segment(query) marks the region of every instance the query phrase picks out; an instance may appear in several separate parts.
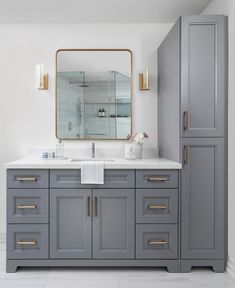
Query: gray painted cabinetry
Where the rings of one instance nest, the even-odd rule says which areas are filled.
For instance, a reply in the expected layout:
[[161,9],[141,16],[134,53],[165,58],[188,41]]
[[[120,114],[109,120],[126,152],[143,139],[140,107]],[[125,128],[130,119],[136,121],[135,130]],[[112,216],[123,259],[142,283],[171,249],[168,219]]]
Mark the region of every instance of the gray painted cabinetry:
[[105,170],[105,183],[101,185],[82,185],[80,181],[80,170],[72,169],[40,170],[8,169],[8,179],[7,201],[8,205],[7,246],[7,272],[15,272],[18,266],[167,266],[169,271],[175,272],[179,271],[178,258],[178,170]]
[[180,258],[181,272],[189,272],[192,266],[212,266],[215,271],[220,272],[224,271],[227,255],[227,112],[227,18],[223,16],[204,16],[184,16],[179,19],[161,45],[158,52],[159,68],[159,135],[160,156],[169,159],[181,162],[183,166],[181,177],[180,210],[180,220],[181,224],[180,245],[181,249]]
[[171,272],[189,272],[192,266],[212,266],[215,272],[224,272],[227,256],[227,34],[227,18],[223,16],[204,16],[185,16],[180,18],[173,27],[158,50],[159,80],[159,140],[160,156],[183,163],[183,168],[181,174],[177,170],[129,169],[113,169],[105,170],[103,185],[82,185],[80,169],[37,170],[33,169],[7,169],[7,272],[15,272],[18,266],[164,266]]
[[50,257],[53,258],[91,258],[91,232],[92,224],[90,208],[91,189],[57,189],[50,189]]

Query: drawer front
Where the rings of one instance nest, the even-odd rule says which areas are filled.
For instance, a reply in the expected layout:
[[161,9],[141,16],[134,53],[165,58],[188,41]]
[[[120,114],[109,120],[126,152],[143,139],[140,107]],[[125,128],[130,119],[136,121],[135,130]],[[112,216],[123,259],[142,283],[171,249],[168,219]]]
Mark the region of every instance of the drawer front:
[[137,170],[136,173],[136,187],[139,188],[177,188],[178,186],[178,170]]
[[177,225],[171,224],[136,224],[136,258],[139,259],[177,259],[178,255],[177,246],[178,248],[177,238],[178,240],[177,233]]
[[136,189],[136,223],[176,223],[178,222],[178,189]]
[[48,189],[7,189],[7,217],[8,223],[48,223]]
[[85,184],[81,184],[81,170],[77,169],[78,170],[51,170],[50,175],[50,184],[51,188],[135,188],[135,170],[104,170],[104,184],[102,185]]
[[10,188],[48,188],[49,184],[49,174],[48,170],[25,169],[24,169],[19,169],[15,170],[8,170],[7,173],[7,187]]
[[35,225],[29,224],[24,225],[22,224],[9,224],[7,228],[7,258],[10,259],[44,259],[48,258],[48,224],[39,224]]

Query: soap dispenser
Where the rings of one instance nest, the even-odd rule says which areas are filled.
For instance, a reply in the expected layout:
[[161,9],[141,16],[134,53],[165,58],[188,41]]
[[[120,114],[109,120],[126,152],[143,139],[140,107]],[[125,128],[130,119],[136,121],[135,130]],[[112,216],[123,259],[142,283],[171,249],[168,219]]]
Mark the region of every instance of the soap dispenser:
[[56,145],[56,158],[61,159],[65,158],[64,157],[64,145],[60,137],[59,140],[57,144]]

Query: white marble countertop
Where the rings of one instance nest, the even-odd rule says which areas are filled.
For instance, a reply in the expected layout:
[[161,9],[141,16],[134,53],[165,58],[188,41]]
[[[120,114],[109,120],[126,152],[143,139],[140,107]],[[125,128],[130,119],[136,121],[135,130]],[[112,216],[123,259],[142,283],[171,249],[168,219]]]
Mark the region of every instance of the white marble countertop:
[[[28,158],[20,159],[12,162],[6,163],[5,166],[6,169],[80,169],[81,165],[81,161],[72,162],[71,159],[60,160],[58,159],[44,159],[37,157],[30,157]],[[112,159],[112,161],[105,161],[105,169],[181,169],[183,165],[177,162],[161,158],[156,159],[140,159],[136,160],[116,159]]]

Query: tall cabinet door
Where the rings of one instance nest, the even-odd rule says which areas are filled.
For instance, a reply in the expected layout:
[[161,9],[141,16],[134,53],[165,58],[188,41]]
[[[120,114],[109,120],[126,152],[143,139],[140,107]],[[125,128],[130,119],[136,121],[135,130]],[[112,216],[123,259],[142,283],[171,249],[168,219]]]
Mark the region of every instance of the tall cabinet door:
[[91,208],[91,189],[51,189],[50,192],[50,258],[91,258]]
[[105,258],[107,259],[111,258],[116,259],[121,258],[123,259],[134,258],[134,251],[135,247],[134,242],[134,231],[135,227],[134,218],[134,208],[135,202],[134,189],[95,189],[93,192],[93,258],[99,259]]
[[215,16],[202,15],[198,16],[183,16],[181,24],[182,33],[181,44],[181,137],[224,137],[224,113],[227,75],[226,70],[227,58],[226,35],[226,17],[222,16]]
[[224,186],[224,140],[221,138],[184,138],[182,141],[182,151],[184,155],[184,163],[182,171],[182,186],[181,209],[181,259],[222,259],[224,256],[225,213]]

